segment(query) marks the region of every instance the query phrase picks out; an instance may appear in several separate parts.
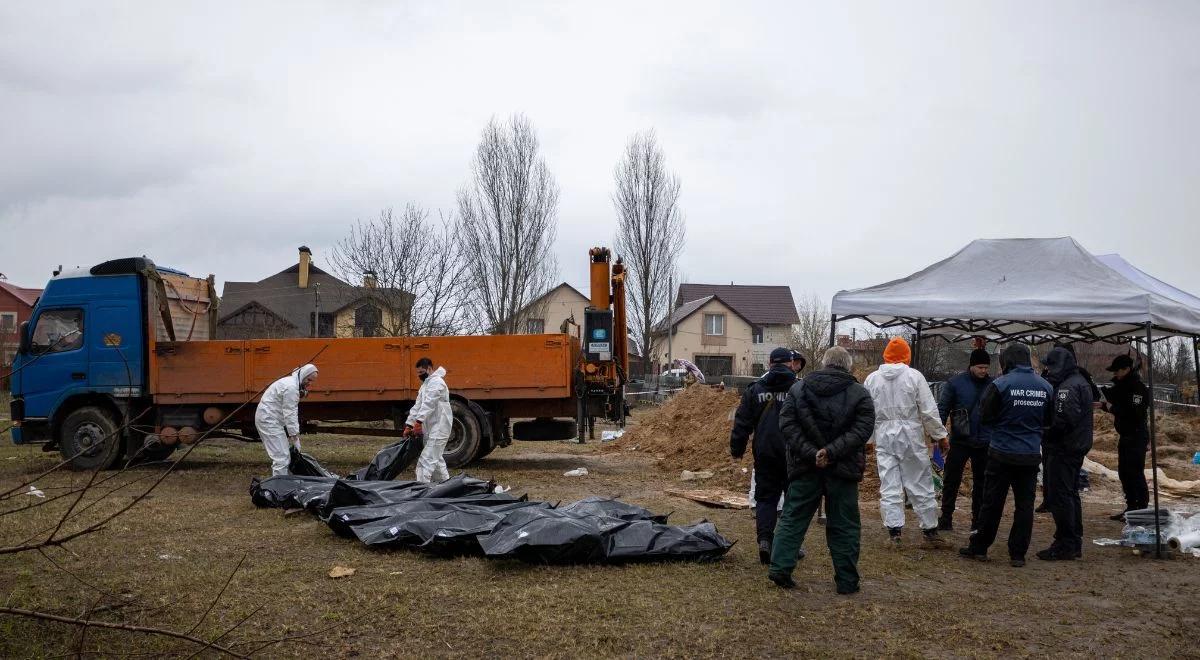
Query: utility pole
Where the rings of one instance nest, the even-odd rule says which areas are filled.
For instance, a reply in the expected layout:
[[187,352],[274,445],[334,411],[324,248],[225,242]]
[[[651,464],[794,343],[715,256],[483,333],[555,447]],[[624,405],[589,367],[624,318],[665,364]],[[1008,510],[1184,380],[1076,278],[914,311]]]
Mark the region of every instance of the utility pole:
[[674,332],[672,321],[674,303],[673,276],[672,274],[669,279],[668,309],[667,324],[668,342],[667,365],[667,372],[673,368],[673,344],[672,340]]
[[320,336],[319,326],[320,320],[320,308],[319,283],[313,283],[314,301],[314,309],[312,331],[312,337],[316,338]]

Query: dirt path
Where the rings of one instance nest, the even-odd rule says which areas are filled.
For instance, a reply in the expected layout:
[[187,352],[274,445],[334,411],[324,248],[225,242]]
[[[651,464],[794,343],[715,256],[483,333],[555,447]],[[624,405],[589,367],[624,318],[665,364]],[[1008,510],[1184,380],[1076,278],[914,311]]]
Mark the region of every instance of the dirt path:
[[[785,593],[767,582],[754,552],[750,512],[713,509],[663,494],[677,476],[657,469],[652,457],[631,453],[597,453],[598,445],[527,443],[498,451],[471,469],[539,499],[567,501],[594,494],[613,495],[672,515],[674,523],[709,518],[738,545],[717,564],[657,564],[620,567],[542,567],[472,558],[441,560],[409,552],[378,552],[336,537],[311,517],[253,508],[246,493],[249,479],[267,466],[260,447],[231,442],[202,447],[159,491],[108,530],[50,556],[99,587],[158,611],[131,609],[96,616],[190,629],[243,553],[247,561],[199,633],[215,635],[261,605],[266,606],[232,637],[241,639],[293,634],[341,621],[344,625],[320,639],[328,648],[293,645],[272,649],[269,655],[308,656],[640,656],[923,655],[932,656],[1135,655],[1196,656],[1194,593],[1200,593],[1200,560],[1155,561],[1089,545],[1081,562],[1045,564],[1035,560],[1019,571],[998,560],[984,564],[960,560],[953,550],[886,549],[875,494],[863,492],[862,594],[847,598],[834,595],[828,555],[817,527],[806,544],[809,556],[796,571],[800,589]],[[0,557],[0,597],[15,607],[34,607],[75,615],[89,608],[97,596],[35,554]],[[0,617],[0,656],[57,655],[74,649],[76,630]],[[306,449],[340,472],[363,464],[376,446],[371,440],[307,439]],[[55,456],[5,444],[0,447],[0,487],[53,463]],[[163,640],[89,632],[87,646],[113,652],[182,650]],[[1113,507],[1111,491],[1086,498],[1086,538],[1118,535],[1121,527],[1103,518]],[[8,542],[49,519],[14,515],[0,519],[0,540]],[[1037,517],[1034,550],[1049,544],[1053,526],[1048,516]],[[325,576],[334,564],[356,567],[356,575],[339,581]],[[65,475],[37,485],[50,492],[84,476]],[[565,477],[562,473],[582,465],[590,471],[587,477]]]

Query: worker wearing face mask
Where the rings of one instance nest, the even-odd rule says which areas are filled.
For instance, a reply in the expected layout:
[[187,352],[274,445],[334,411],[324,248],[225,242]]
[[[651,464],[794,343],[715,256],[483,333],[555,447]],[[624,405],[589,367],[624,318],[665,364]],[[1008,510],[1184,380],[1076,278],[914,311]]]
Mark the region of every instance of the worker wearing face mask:
[[266,451],[272,462],[272,476],[287,474],[290,459],[289,442],[300,449],[298,411],[299,400],[305,396],[318,374],[318,369],[313,364],[306,364],[277,380],[265,390],[261,397],[255,413],[255,425]]
[[444,380],[445,368],[435,368],[431,359],[422,356],[416,364],[416,372],[422,383],[415,402],[407,417],[404,436],[414,435],[423,438],[424,447],[416,465],[416,480],[425,483],[444,481],[450,477],[443,454],[452,429],[452,415],[448,388]]

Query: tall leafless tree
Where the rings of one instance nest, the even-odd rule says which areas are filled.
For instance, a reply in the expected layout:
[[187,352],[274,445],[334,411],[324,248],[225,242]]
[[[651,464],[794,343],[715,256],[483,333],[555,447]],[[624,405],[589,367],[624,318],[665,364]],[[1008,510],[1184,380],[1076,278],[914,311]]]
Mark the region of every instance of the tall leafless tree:
[[685,221],[679,202],[681,184],[678,176],[667,168],[665,156],[652,129],[634,135],[629,139],[624,152],[614,171],[615,188],[612,197],[618,225],[614,243],[617,254],[625,261],[629,274],[627,278],[627,307],[629,322],[634,332],[634,341],[641,354],[643,375],[649,374],[656,341],[653,335],[654,328],[668,313],[671,276],[677,274],[678,260],[684,246],[686,235]]
[[484,129],[472,163],[470,179],[458,193],[458,240],[462,242],[468,298],[489,330],[497,334],[519,333],[519,311],[552,286],[557,276],[557,264],[551,251],[556,237],[559,187],[540,153],[539,141],[532,123],[523,114],[517,114],[502,122],[493,117]]
[[793,347],[804,355],[808,361],[808,367],[813,369],[818,368],[824,352],[830,345],[830,327],[831,319],[828,306],[814,293],[808,293],[798,302],[797,309],[799,321],[793,328]]
[[341,295],[361,296],[379,304],[386,312],[379,320],[379,330],[390,336],[415,335],[420,336],[454,334],[460,331],[463,317],[463,262],[460,244],[452,239],[451,222],[445,218],[433,222],[421,206],[409,203],[398,215],[390,208],[383,209],[377,218],[358,222],[351,228],[349,235],[334,246],[331,261],[337,275],[346,281],[358,282],[369,272],[374,282]]

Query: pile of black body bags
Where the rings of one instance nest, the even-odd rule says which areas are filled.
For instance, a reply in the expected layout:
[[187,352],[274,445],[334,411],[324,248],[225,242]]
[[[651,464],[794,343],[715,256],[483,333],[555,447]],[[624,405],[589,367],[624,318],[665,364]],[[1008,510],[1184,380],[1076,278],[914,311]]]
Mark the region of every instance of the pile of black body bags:
[[723,556],[732,546],[709,521],[687,526],[668,525],[665,518],[640,507],[609,498],[593,497],[561,506],[497,491],[494,483],[462,474],[438,484],[391,480],[415,457],[409,439],[384,448],[370,466],[342,479],[320,466],[312,457],[293,450],[292,474],[252,480],[250,494],[257,507],[306,509],[328,525],[337,534],[379,548],[407,547],[440,556],[478,555],[552,564],[607,563],[679,559],[710,561]]

